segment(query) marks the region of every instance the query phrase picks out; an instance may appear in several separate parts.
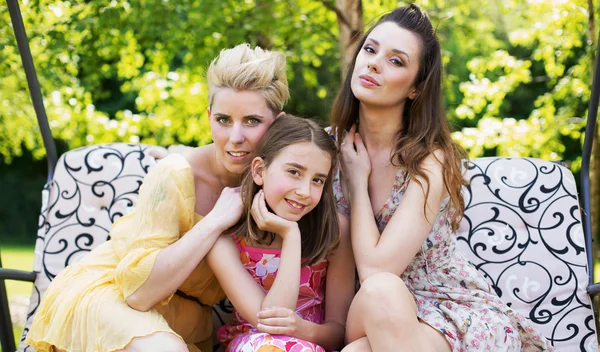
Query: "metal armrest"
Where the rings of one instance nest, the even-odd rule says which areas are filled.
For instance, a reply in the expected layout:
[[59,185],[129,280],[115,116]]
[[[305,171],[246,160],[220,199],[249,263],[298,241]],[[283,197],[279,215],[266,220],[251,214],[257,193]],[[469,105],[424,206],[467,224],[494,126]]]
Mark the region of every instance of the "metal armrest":
[[31,272],[12,269],[8,269],[2,268],[2,262],[0,256],[0,345],[4,351],[15,351],[16,349],[14,338],[13,329],[5,284],[5,280],[13,280],[34,282],[37,274],[36,272]]
[[34,282],[36,278],[37,274],[36,272],[32,272],[13,269],[0,268],[0,280],[12,280],[23,281]]
[[591,296],[594,296],[600,293],[600,283],[596,283],[594,284],[588,285],[587,289],[587,293]]

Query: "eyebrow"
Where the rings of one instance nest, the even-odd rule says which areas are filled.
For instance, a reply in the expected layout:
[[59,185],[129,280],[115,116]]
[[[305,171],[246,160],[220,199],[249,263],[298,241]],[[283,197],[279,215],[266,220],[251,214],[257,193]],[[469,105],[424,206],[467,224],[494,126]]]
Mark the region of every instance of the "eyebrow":
[[[410,63],[410,57],[406,52],[399,49],[392,48],[391,51],[401,55],[405,55]],[[379,46],[380,44],[378,41],[372,38],[368,38],[367,40],[371,41],[375,44]]]
[[[296,163],[285,163],[286,165],[294,167],[299,169],[303,171],[305,171],[308,169],[304,166]],[[317,176],[324,178],[327,178],[328,176],[322,173],[317,173]]]
[[[264,117],[260,115],[256,114],[252,114],[248,115],[242,117],[245,119],[254,118],[262,120]],[[214,113],[213,115],[217,117],[230,117],[232,116],[222,113]]]

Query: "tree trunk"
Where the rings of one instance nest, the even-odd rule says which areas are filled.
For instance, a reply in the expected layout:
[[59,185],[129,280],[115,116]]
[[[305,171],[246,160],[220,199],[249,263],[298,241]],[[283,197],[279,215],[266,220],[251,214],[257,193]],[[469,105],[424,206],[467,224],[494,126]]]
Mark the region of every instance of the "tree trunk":
[[355,48],[363,32],[364,23],[363,22],[363,9],[361,0],[335,0],[335,5],[328,0],[321,0],[324,6],[335,12],[337,17],[340,35],[339,40],[339,45],[341,62],[341,79],[344,79],[347,72],[348,66],[352,60]]
[[[598,232],[598,212],[600,204],[600,159],[598,141],[598,127],[594,131],[594,135],[591,159],[591,173],[590,177],[591,195],[591,214],[592,238],[596,240]],[[594,9],[593,0],[588,0],[588,41],[592,47],[596,43]],[[595,66],[595,51],[590,49],[590,85],[593,79]],[[594,241],[592,248],[592,253],[596,254],[597,248],[596,241]]]

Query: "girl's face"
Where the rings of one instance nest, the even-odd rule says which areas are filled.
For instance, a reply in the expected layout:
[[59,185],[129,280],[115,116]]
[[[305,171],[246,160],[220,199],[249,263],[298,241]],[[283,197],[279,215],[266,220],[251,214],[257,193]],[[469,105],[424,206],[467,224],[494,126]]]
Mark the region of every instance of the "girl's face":
[[246,166],[250,163],[255,154],[255,148],[271,124],[277,116],[268,106],[266,101],[259,92],[251,91],[238,91],[228,88],[222,88],[215,94],[212,107],[208,112],[213,141],[216,147],[218,161],[230,172],[234,174],[241,174]]
[[420,46],[420,40],[416,35],[392,22],[383,22],[375,27],[367,38],[357,57],[351,81],[351,88],[355,96],[364,104],[383,106],[397,106],[404,103],[406,98],[413,99],[417,93],[414,83],[418,71],[421,51]]
[[320,201],[331,166],[332,161],[328,153],[322,150],[312,142],[304,142],[291,145],[281,150],[265,170],[263,158],[258,157],[253,160],[252,167],[253,177],[256,184],[263,187],[265,199],[268,205],[275,214],[287,220],[297,221],[315,208]]

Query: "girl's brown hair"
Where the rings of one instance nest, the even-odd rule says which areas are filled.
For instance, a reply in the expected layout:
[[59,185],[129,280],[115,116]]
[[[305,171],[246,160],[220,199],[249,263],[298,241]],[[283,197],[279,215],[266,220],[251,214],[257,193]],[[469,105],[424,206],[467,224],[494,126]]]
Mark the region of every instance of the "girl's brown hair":
[[[331,168],[325,183],[320,201],[314,209],[300,219],[298,223],[301,235],[303,266],[314,264],[326,256],[330,250],[334,249],[339,242],[339,229],[332,182],[332,172],[335,167],[337,156],[337,147],[327,132],[314,121],[290,115],[284,115],[275,120],[261,140],[257,148],[257,156],[262,158],[266,169],[283,149],[298,143],[311,142],[328,154],[331,160]],[[250,212],[254,196],[262,188],[255,184],[252,177],[251,166],[244,171],[241,187],[241,191],[244,208],[241,219],[228,232],[236,235],[241,238],[250,239],[253,243],[264,244],[270,244],[276,236],[270,232],[261,234]]]
[[429,179],[422,166],[424,159],[438,150],[443,151],[443,161],[437,160],[442,163],[444,186],[456,211],[450,220],[452,228],[456,230],[464,212],[464,199],[460,189],[465,183],[462,172],[461,159],[466,157],[466,152],[452,141],[448,122],[443,108],[442,95],[442,59],[439,41],[428,16],[415,3],[397,9],[383,16],[361,39],[357,47],[346,78],[332,108],[331,119],[338,143],[342,141],[345,133],[359,120],[359,102],[351,90],[351,81],[357,57],[371,31],[381,23],[391,22],[415,34],[420,40],[421,53],[418,72],[414,84],[418,92],[414,100],[406,99],[401,125],[398,131],[391,161],[394,166],[405,166],[410,175],[421,177],[427,183],[425,187],[416,179],[424,190],[426,199],[429,194]]

